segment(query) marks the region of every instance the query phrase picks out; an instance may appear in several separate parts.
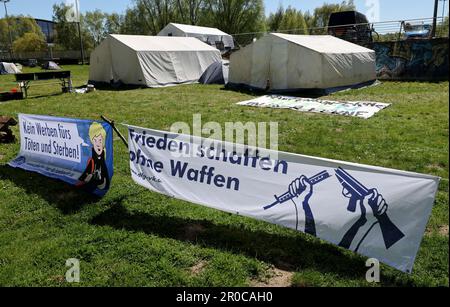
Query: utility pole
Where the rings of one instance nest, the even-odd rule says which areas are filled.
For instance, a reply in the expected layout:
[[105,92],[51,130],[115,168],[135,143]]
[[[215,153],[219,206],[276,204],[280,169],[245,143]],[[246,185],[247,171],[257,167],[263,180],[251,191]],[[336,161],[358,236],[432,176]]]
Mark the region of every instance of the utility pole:
[[433,18],[433,22],[432,31],[430,35],[432,39],[433,38],[436,36],[437,18],[438,12],[439,0],[435,0],[434,13]]
[[84,65],[85,64],[84,59],[84,51],[82,37],[80,21],[81,22],[79,7],[78,2],[79,1],[75,1],[76,9],[76,13],[78,17],[78,21],[77,23],[79,35],[80,45],[81,57],[82,65]]
[[13,61],[13,47],[12,36],[11,29],[9,21],[7,8],[6,3],[10,2],[10,0],[0,0],[0,2],[3,2],[4,4],[5,11],[6,21],[8,27],[9,37],[9,42],[10,44],[9,49],[11,61]]
[[444,22],[445,16],[446,9],[445,11],[446,5],[446,0],[443,0],[443,9],[442,18],[442,22]]

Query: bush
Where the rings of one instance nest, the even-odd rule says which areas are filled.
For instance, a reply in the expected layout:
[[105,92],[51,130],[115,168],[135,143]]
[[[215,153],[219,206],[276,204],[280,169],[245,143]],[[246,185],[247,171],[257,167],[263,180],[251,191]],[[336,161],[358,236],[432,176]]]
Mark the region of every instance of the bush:
[[14,52],[18,52],[39,51],[45,51],[47,48],[47,46],[44,39],[37,34],[35,33],[25,33],[24,35],[13,42],[13,48]]

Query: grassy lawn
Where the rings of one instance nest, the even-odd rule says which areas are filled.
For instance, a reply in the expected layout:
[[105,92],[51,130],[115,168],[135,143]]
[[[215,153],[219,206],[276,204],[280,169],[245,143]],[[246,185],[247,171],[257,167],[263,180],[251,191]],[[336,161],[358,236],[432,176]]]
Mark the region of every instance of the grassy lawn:
[[[5,164],[17,155],[20,144],[0,145],[0,286],[71,286],[64,281],[66,258],[81,259],[81,286],[101,285],[112,286],[242,286],[274,283],[274,280],[285,279],[284,285],[301,286],[369,286],[365,280],[365,258],[292,230],[242,217],[232,215],[170,198],[145,190],[132,182],[129,170],[127,150],[116,137],[114,157],[115,173],[110,192],[102,199],[92,198],[62,183],[38,175],[8,168]],[[420,249],[413,274],[407,275],[382,265],[381,286],[448,286],[448,187],[449,83],[410,83],[386,82],[376,87],[344,92],[327,97],[333,99],[366,100],[393,103],[390,107],[369,120],[289,111],[240,107],[234,103],[251,98],[249,94],[223,90],[220,86],[189,85],[163,89],[101,90],[88,94],[61,94],[58,84],[31,88],[29,100],[0,103],[0,115],[14,116],[23,113],[98,119],[101,114],[120,122],[167,131],[174,122],[182,121],[191,123],[193,113],[201,113],[203,122],[214,121],[223,124],[228,121],[279,121],[279,150],[435,175],[443,178],[428,228]],[[88,67],[67,66],[73,73],[76,87],[85,84],[88,78]],[[0,91],[14,87],[12,76],[0,76]],[[125,135],[127,129],[119,127]]]

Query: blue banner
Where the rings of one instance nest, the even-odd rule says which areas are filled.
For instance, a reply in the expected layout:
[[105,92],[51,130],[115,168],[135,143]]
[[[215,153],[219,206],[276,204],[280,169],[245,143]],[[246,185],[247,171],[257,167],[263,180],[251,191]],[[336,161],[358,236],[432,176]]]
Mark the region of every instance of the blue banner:
[[112,128],[108,123],[86,120],[19,114],[19,120],[21,144],[20,152],[16,159],[8,163],[11,167],[18,168],[38,173],[48,177],[61,180],[70,184],[84,189],[98,196],[104,196],[109,189],[113,173],[113,145]]

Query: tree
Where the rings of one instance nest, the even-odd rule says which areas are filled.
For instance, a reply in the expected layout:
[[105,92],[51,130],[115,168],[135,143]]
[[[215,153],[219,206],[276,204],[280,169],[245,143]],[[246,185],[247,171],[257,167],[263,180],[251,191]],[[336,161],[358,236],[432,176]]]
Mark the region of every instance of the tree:
[[314,34],[326,34],[326,28],[328,25],[329,19],[332,13],[336,12],[356,10],[353,0],[344,1],[339,4],[325,4],[315,9],[313,17],[308,25],[309,28],[322,28],[314,30]]
[[202,17],[202,14],[205,14],[205,10],[207,2],[207,0],[176,0],[176,5],[180,21],[186,24],[197,25]]
[[265,21],[263,0],[134,0],[134,6],[126,11],[121,28],[121,33],[128,34],[134,34],[155,35],[161,31],[168,23],[175,22],[214,27],[218,28],[227,33],[257,32],[261,32],[265,30]]
[[47,50],[47,46],[45,41],[42,36],[39,35],[35,33],[29,32],[27,33],[26,33],[21,37],[17,39],[13,42],[13,48],[14,52],[26,52],[43,51]]
[[[57,34],[56,41],[63,49],[70,50],[80,50],[80,46],[79,35],[76,23],[68,22],[66,20],[66,14],[69,7],[63,4],[53,5],[53,19],[56,23],[55,27]],[[87,28],[82,26],[81,33],[83,44],[85,50],[92,50],[94,45],[94,41],[92,37],[86,29]],[[83,15],[80,15],[80,21],[83,26],[85,20]]]
[[[9,16],[8,21],[6,18],[0,19],[0,46],[9,46],[10,41],[9,38],[9,27],[11,30],[11,34],[13,42],[22,37],[26,33],[31,33],[35,34],[45,42],[45,37],[40,28],[37,24],[34,19],[30,17],[25,17],[20,15],[18,16]],[[7,48],[0,47],[0,49],[5,49]]]
[[123,22],[120,28],[120,33],[124,34],[137,35],[156,35],[152,31],[150,25],[151,22],[147,22],[147,15],[143,6],[139,5],[132,8],[128,8],[123,18]]
[[305,20],[301,11],[297,11],[297,10],[291,7],[288,7],[284,14],[280,24],[279,31],[286,32],[290,34],[307,34],[307,26]]
[[313,15],[308,11],[306,11],[303,15],[306,25],[306,26],[308,30],[308,34],[312,34],[312,29],[314,22],[314,15]]
[[325,4],[320,7],[316,8],[312,14],[308,11],[304,13],[290,6],[285,11],[281,5],[276,12],[269,15],[267,21],[267,25],[270,31],[280,31],[295,34],[326,34],[326,29],[331,14],[340,11],[355,10],[353,0],[345,1],[339,4]]
[[265,30],[265,26],[264,5],[262,0],[209,0],[208,7],[209,13],[211,20],[211,25],[218,28],[224,32],[232,34],[248,32],[259,32]]
[[107,18],[106,20],[106,15],[98,9],[92,12],[87,12],[84,16],[84,21],[83,26],[85,30],[89,33],[94,43],[94,47],[98,46],[105,37],[107,33],[106,24]]
[[122,29],[124,22],[124,16],[116,13],[112,13],[114,14],[105,14],[105,32],[108,34],[117,34],[122,33]]
[[285,12],[285,11],[282,5],[280,5],[275,13],[271,13],[267,19],[267,26],[269,31],[274,32],[278,31],[280,28],[281,23],[283,19]]
[[10,43],[9,39],[8,26],[8,21],[5,17],[4,19],[0,19],[0,50],[8,50]]
[[136,0],[136,8],[138,13],[140,17],[143,17],[147,28],[150,32],[149,34],[155,35],[161,31],[168,23],[177,21],[177,5],[175,0]]
[[449,35],[449,16],[447,15],[442,22],[437,25],[436,34],[436,36],[441,37],[448,37]]

